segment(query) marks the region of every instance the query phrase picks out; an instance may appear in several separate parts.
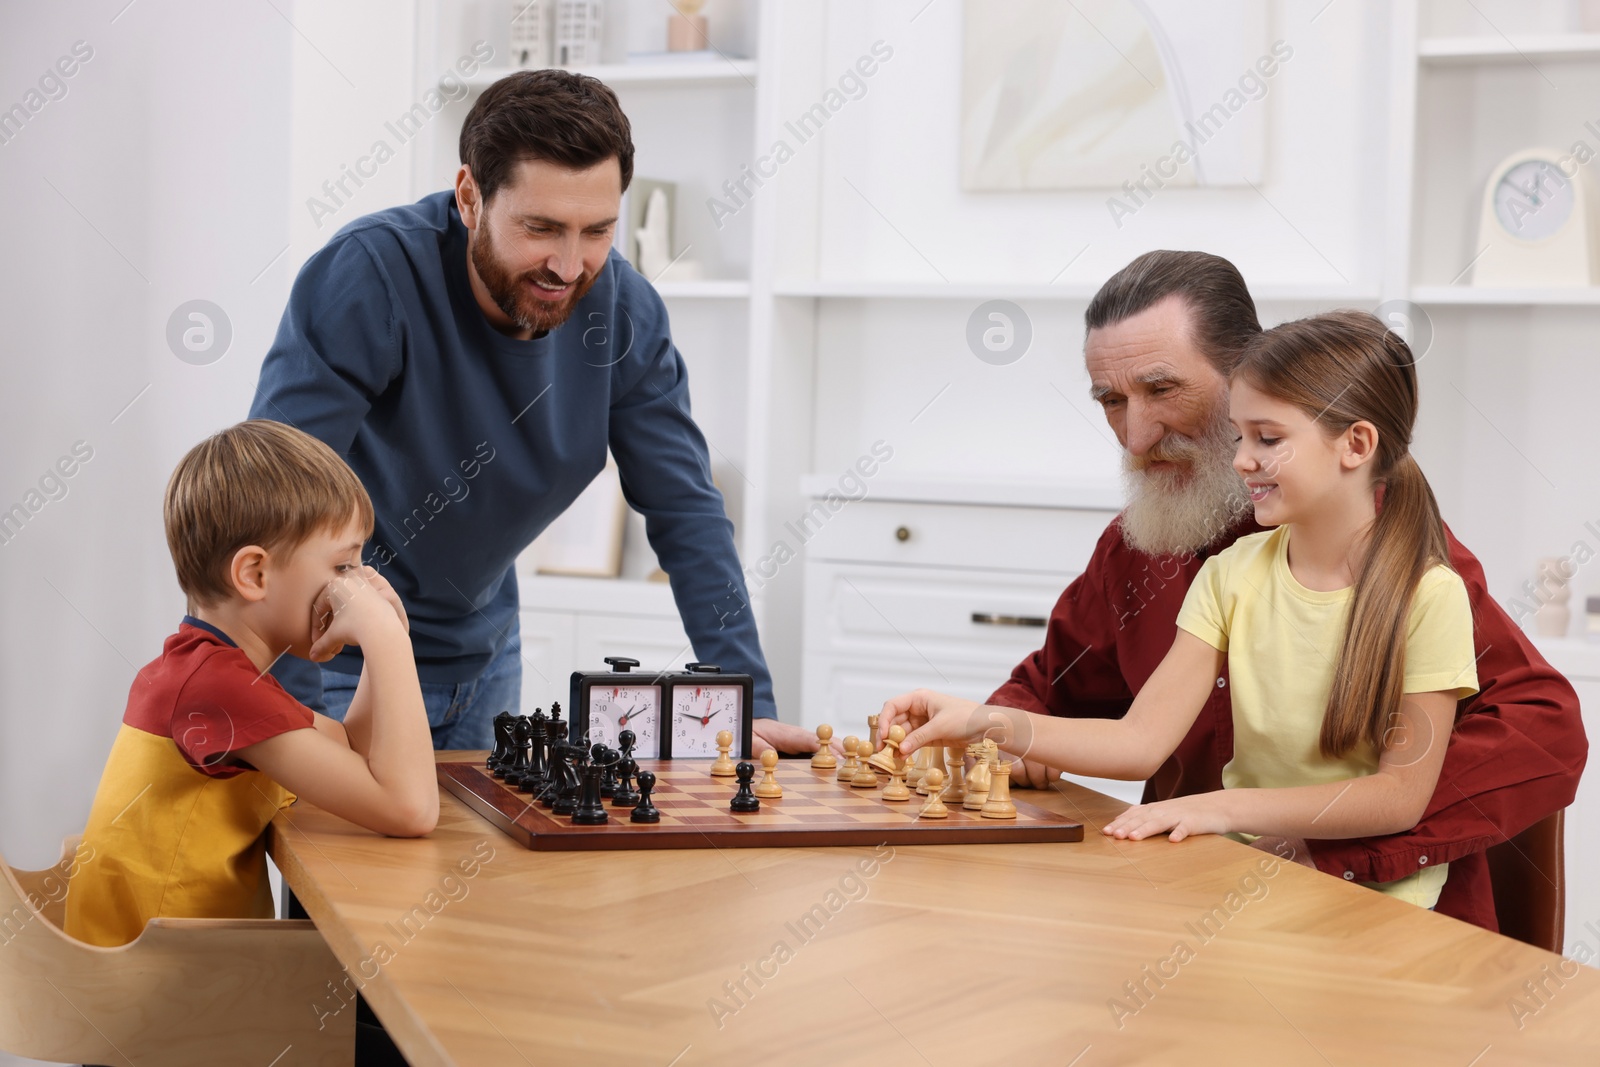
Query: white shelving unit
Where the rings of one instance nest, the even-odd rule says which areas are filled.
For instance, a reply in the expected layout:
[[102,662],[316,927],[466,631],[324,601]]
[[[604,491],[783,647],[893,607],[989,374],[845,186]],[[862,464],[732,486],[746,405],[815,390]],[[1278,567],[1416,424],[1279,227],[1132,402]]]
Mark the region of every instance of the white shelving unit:
[[[743,84],[753,86],[757,80],[758,66],[756,60],[716,57],[677,61],[622,63],[571,67],[576,72],[594,77],[614,87],[672,87]],[[483,68],[463,80],[470,89],[481,90],[513,72],[514,68]]]

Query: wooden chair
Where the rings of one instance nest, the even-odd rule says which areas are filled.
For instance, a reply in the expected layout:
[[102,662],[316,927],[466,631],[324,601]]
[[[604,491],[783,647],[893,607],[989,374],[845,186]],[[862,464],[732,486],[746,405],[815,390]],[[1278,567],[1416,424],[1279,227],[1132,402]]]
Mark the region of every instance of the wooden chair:
[[1557,811],[1509,840],[1489,848],[1486,852],[1500,932],[1517,940],[1558,953],[1563,951],[1565,901],[1564,884],[1564,811]]
[[323,1011],[345,974],[310,921],[153,919],[135,942],[112,950],[77,941],[61,931],[68,869],[78,851],[79,838],[68,838],[59,864],[43,871],[13,871],[0,856],[0,1051],[51,1062],[187,1066],[229,1064],[345,1066],[354,1063],[355,1004],[333,1014]]

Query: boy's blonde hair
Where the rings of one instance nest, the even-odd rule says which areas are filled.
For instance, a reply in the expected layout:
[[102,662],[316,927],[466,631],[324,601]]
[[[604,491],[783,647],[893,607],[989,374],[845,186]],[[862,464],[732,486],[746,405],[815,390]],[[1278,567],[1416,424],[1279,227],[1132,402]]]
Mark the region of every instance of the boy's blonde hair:
[[366,490],[350,467],[326,444],[297,429],[271,420],[252,419],[218,432],[194,447],[179,463],[167,486],[164,507],[165,533],[181,587],[193,603],[211,604],[234,595],[229,573],[232,556],[243,546],[255,544],[274,551],[292,551],[318,531],[336,531],[352,520],[362,525],[364,540],[374,528],[374,510]]

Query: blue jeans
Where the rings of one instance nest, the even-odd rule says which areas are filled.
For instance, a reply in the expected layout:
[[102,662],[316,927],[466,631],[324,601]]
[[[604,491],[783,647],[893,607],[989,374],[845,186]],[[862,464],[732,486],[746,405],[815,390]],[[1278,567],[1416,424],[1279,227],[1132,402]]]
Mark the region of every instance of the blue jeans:
[[[508,630],[506,643],[477,678],[463,683],[421,683],[421,691],[436,750],[484,749],[493,748],[493,718],[503,710],[520,715],[521,671],[520,623],[514,619]],[[325,712],[329,717],[342,721],[354,696],[359,677],[323,668],[321,672]]]

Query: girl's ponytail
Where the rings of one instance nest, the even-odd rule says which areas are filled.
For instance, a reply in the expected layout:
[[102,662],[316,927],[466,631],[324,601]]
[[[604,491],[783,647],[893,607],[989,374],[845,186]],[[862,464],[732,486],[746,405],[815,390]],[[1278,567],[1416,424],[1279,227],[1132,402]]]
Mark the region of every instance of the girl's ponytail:
[[1355,586],[1350,618],[1335,670],[1321,736],[1321,749],[1325,755],[1339,757],[1368,740],[1381,753],[1394,714],[1401,704],[1408,616],[1412,597],[1423,575],[1435,564],[1448,561],[1448,548],[1435,496],[1409,450],[1380,475],[1382,487],[1378,513],[1365,549],[1366,555]]

